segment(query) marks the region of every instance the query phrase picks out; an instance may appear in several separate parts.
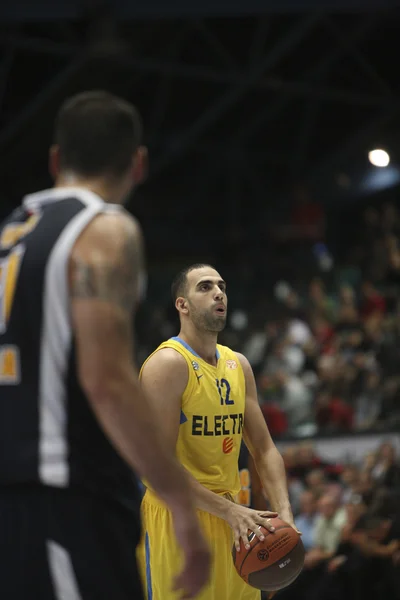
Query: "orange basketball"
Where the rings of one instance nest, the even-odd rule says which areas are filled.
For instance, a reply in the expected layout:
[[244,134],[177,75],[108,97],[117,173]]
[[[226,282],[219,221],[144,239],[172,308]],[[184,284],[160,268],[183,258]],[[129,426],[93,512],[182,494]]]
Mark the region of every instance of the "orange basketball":
[[299,534],[287,523],[278,518],[271,519],[271,523],[275,528],[274,534],[262,527],[261,528],[266,538],[262,541],[252,532],[249,536],[250,549],[246,550],[241,540],[241,551],[237,553],[234,545],[233,549],[233,557],[236,569],[240,576],[250,585],[260,590],[271,592],[280,590],[291,584],[299,576],[304,564],[305,550]]

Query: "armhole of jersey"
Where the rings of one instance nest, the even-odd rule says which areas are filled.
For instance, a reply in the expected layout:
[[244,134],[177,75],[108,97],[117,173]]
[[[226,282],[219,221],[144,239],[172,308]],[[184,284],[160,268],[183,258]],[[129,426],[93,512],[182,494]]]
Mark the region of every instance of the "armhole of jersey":
[[54,411],[51,405],[54,396],[60,398],[61,405],[65,400],[66,394],[64,375],[68,367],[68,359],[72,340],[70,300],[68,274],[69,259],[74,243],[84,229],[101,210],[97,204],[81,209],[69,222],[62,231],[52,249],[46,263],[43,296],[43,316],[41,340],[41,355],[39,381],[39,428],[40,432],[39,441],[39,475],[42,482],[46,484],[65,486],[69,479],[69,474],[67,458],[68,450],[66,440],[58,450],[60,456],[64,456],[63,466],[55,474],[52,462],[47,459],[47,440],[53,438],[62,440],[65,436],[57,430],[58,425],[53,416]]
[[186,387],[182,396],[182,408],[183,408],[196,390],[197,380],[193,370],[190,358],[185,354],[178,351],[185,359],[188,371],[188,379]]
[[237,353],[233,351],[234,357],[238,364],[238,367],[244,388],[246,391],[246,380],[242,364]]
[[94,218],[105,211],[97,205],[89,205],[81,210],[67,225],[62,231],[51,252],[46,265],[45,286],[45,290],[51,293],[53,305],[57,305],[56,298],[60,305],[64,307],[69,304],[69,294],[68,271],[69,261],[72,250],[75,243],[81,234]]

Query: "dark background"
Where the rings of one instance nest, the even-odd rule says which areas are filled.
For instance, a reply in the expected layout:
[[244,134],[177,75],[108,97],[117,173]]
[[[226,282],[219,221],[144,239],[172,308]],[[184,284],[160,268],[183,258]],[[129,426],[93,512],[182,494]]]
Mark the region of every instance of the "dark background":
[[253,239],[265,234],[265,226],[291,202],[291,184],[307,180],[314,198],[327,205],[333,215],[355,209],[353,204],[372,192],[371,186],[361,189],[368,172],[367,149],[384,143],[395,163],[399,145],[400,111],[397,70],[399,11],[382,2],[315,3],[287,2],[191,3],[190,10],[180,2],[168,3],[168,9],[160,2],[133,3],[81,2],[14,2],[0,8],[0,134],[2,205],[5,212],[26,192],[50,185],[46,165],[54,115],[62,99],[78,90],[106,88],[135,102],[143,115],[151,163],[149,180],[130,204],[143,223],[152,261],[189,254],[210,253],[218,259],[221,248],[244,227]]

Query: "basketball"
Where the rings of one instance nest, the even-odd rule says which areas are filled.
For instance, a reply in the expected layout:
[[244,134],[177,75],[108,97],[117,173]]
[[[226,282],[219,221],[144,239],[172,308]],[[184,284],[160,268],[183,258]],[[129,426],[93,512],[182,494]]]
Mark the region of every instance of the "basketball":
[[290,585],[298,576],[303,568],[305,552],[303,544],[299,535],[289,524],[278,518],[273,518],[270,523],[276,528],[274,534],[262,527],[261,528],[266,538],[262,541],[252,532],[249,536],[250,549],[246,550],[241,540],[241,550],[238,554],[233,546],[233,558],[237,572],[248,584],[260,590],[271,592],[277,591]]

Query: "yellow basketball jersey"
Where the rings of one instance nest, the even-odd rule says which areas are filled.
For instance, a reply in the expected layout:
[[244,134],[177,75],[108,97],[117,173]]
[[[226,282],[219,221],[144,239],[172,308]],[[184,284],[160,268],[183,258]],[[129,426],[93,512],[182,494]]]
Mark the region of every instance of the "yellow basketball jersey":
[[165,348],[172,348],[181,354],[187,362],[189,378],[182,400],[179,435],[176,449],[177,457],[185,468],[205,487],[219,494],[230,494],[235,497],[241,489],[238,468],[238,461],[243,433],[245,402],[245,378],[240,362],[235,353],[226,347],[217,344],[217,365],[213,366],[205,361],[185,342],[176,336],[161,344],[155,352]]

